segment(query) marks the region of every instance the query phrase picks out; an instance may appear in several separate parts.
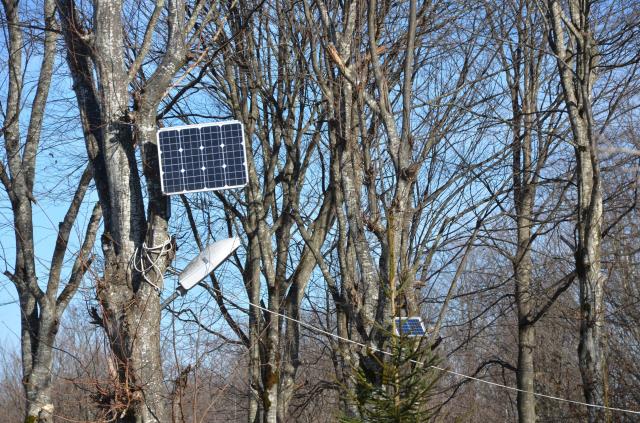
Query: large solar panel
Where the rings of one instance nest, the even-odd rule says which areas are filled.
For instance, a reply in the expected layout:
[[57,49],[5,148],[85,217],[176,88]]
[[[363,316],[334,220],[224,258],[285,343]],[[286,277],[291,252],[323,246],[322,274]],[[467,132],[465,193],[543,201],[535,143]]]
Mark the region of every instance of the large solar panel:
[[161,184],[163,193],[167,195],[242,187],[246,185],[248,178],[243,126],[239,121],[227,121],[225,122],[163,128],[158,131],[158,148],[160,163]]
[[400,336],[424,336],[426,332],[422,323],[422,319],[419,317],[401,317],[394,319],[395,327],[396,334]]

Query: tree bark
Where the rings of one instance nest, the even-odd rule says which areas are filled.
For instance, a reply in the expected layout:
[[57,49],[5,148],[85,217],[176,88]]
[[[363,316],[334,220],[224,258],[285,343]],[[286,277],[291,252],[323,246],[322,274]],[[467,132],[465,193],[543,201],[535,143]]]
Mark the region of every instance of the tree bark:
[[[82,120],[88,156],[93,167],[99,199],[105,213],[105,221],[102,246],[105,261],[103,277],[97,282],[96,293],[103,313],[98,317],[107,335],[115,358],[116,382],[110,397],[102,399],[114,419],[124,422],[166,422],[170,414],[164,384],[160,347],[160,313],[159,292],[163,286],[163,272],[173,258],[174,243],[168,236],[168,203],[160,188],[159,167],[156,143],[156,117],[158,105],[171,86],[174,76],[187,60],[185,39],[194,27],[203,5],[198,3],[187,20],[182,0],[158,1],[156,11],[147,24],[146,35],[156,31],[159,10],[167,8],[165,53],[158,59],[151,75],[138,82],[139,90],[131,93],[129,83],[145,71],[140,56],[128,68],[124,62],[125,52],[123,5],[119,0],[96,1],[91,22],[82,22],[73,0],[61,1],[60,12],[66,44],[67,56]],[[146,213],[136,154],[139,145],[147,189],[148,207]],[[139,52],[143,56],[149,52],[151,39],[146,36]],[[200,41],[198,28],[191,41]]]
[[[89,253],[92,248],[100,218],[100,208],[95,208],[88,225],[84,241],[73,264],[70,276],[64,288],[60,289],[62,268],[67,251],[69,238],[92,176],[88,168],[82,174],[63,220],[59,225],[48,276],[45,284],[38,284],[32,204],[37,202],[34,196],[36,165],[49,90],[52,81],[58,28],[55,18],[55,1],[45,0],[42,17],[44,34],[42,44],[42,61],[28,119],[24,119],[22,94],[27,88],[23,73],[24,60],[23,54],[30,51],[25,45],[35,42],[36,38],[24,40],[19,1],[2,1],[7,24],[9,53],[8,58],[8,87],[5,118],[2,126],[7,163],[0,162],[0,180],[9,197],[13,214],[13,224],[16,247],[14,273],[4,272],[17,288],[21,315],[21,327],[22,379],[26,402],[25,411],[25,422],[52,422],[54,413],[51,382],[52,372],[53,350],[60,320],[71,298],[75,293],[84,274],[90,265]],[[23,134],[20,126],[21,119],[29,121]]]
[[[568,16],[558,0],[550,0],[547,5],[550,24],[549,43],[557,59],[557,66],[573,137],[576,162],[576,179],[578,195],[577,214],[577,243],[575,253],[576,274],[579,282],[580,316],[580,338],[578,350],[579,366],[582,379],[582,387],[586,403],[606,406],[608,400],[605,394],[606,380],[604,361],[604,313],[603,298],[605,278],[601,271],[601,245],[603,210],[602,188],[597,137],[595,133],[592,109],[592,97],[598,59],[598,46],[594,37],[590,13],[591,1],[567,0]],[[603,420],[606,416],[602,409],[589,407],[587,411],[589,423]],[[569,52],[569,46],[576,51]]]
[[[518,218],[518,245],[514,265],[514,272],[516,288],[516,300],[518,313],[518,363],[516,375],[518,391],[517,400],[519,421],[525,423],[536,422],[535,397],[533,393],[535,389],[535,378],[534,355],[536,346],[535,327],[531,320],[533,309],[533,298],[531,290],[531,272],[532,268],[531,255],[531,220],[519,213]],[[524,203],[523,209],[531,211],[531,204]]]
[[[305,5],[305,14],[309,25],[322,24],[323,57],[312,56],[312,66],[327,107],[331,163],[331,177],[335,187],[338,241],[336,245],[341,289],[323,272],[338,311],[339,327],[349,338],[376,348],[383,348],[393,327],[394,308],[388,294],[390,287],[398,292],[398,313],[405,315],[419,314],[416,277],[419,268],[426,272],[422,254],[416,252],[425,240],[419,240],[416,234],[421,215],[428,202],[436,198],[439,190],[419,192],[417,182],[421,172],[429,172],[424,166],[437,143],[443,136],[442,129],[457,113],[450,107],[431,104],[437,117],[424,126],[431,128],[417,133],[422,124],[415,114],[415,85],[420,67],[429,65],[416,59],[416,51],[432,34],[431,19],[438,15],[437,6],[410,1],[397,8],[396,4],[371,0],[363,3],[351,2],[335,4],[317,0]],[[340,358],[333,361],[342,386],[353,386],[354,369],[364,366],[367,374],[377,375],[376,364],[364,355],[354,361],[355,349],[348,344],[338,347]],[[461,87],[467,75],[464,67],[459,78],[452,83],[452,92],[460,93],[453,86]],[[345,415],[353,416],[355,407],[345,399],[341,404]],[[396,19],[404,24],[391,30],[386,25]],[[446,102],[455,103],[455,98],[448,98]],[[353,367],[346,373],[344,365]]]

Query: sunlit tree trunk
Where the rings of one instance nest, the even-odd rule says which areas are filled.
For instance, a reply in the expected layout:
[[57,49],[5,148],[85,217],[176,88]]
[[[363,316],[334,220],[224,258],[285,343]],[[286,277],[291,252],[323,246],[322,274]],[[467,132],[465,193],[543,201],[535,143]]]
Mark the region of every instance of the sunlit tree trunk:
[[[557,0],[551,0],[547,3],[550,28],[549,42],[557,60],[557,67],[573,137],[576,162],[576,180],[578,196],[577,213],[577,243],[575,253],[575,263],[580,292],[580,338],[578,352],[583,393],[586,401],[592,404],[607,405],[604,345],[604,320],[603,299],[605,278],[601,271],[601,237],[603,213],[603,199],[597,137],[592,109],[592,98],[599,56],[597,43],[594,37],[590,12],[592,5],[590,1],[567,0],[566,4]],[[588,407],[588,422],[602,421],[604,417],[603,409]]]
[[[61,2],[60,13],[66,45],[67,61],[70,68],[83,126],[88,157],[93,167],[98,195],[105,217],[102,247],[104,258],[104,273],[96,283],[96,293],[101,309],[93,312],[94,320],[104,328],[112,349],[115,386],[109,396],[101,399],[113,419],[124,422],[167,422],[169,418],[160,349],[160,312],[159,293],[163,286],[162,274],[173,258],[175,244],[168,236],[168,201],[160,190],[159,167],[156,144],[157,107],[170,88],[176,74],[188,59],[186,52],[187,40],[198,41],[197,33],[191,34],[202,4],[197,5],[189,17],[185,16],[185,4],[180,0],[158,1],[154,12],[148,21],[144,39],[131,63],[125,63],[127,17],[123,15],[123,3],[118,0],[97,1],[91,11],[92,21],[81,21],[81,5],[69,0]],[[160,14],[166,9],[164,53],[158,58],[150,76],[136,80],[145,70],[143,63],[150,49]],[[138,147],[147,189],[147,209],[137,162]],[[141,87],[131,92],[132,87]]]
[[[4,120],[1,124],[5,155],[0,164],[0,179],[9,199],[13,216],[13,234],[15,238],[15,261],[13,272],[5,271],[5,275],[12,281],[18,293],[21,327],[22,380],[26,402],[25,422],[52,423],[54,412],[52,393],[53,351],[62,315],[78,287],[91,261],[88,255],[93,246],[100,219],[100,207],[95,208],[89,221],[83,243],[73,263],[69,278],[61,288],[61,277],[70,235],[92,177],[91,169],[86,168],[80,178],[64,218],[59,225],[45,283],[38,281],[33,209],[32,205],[38,201],[34,196],[37,158],[41,148],[41,136],[43,124],[46,120],[46,108],[50,86],[52,82],[58,28],[55,18],[55,1],[48,0],[44,2],[43,14],[33,20],[44,22],[42,40],[24,38],[29,32],[24,29],[23,22],[32,17],[22,16],[24,6],[17,1],[3,1],[2,5],[7,25],[6,30],[8,50],[8,83],[7,98],[0,102],[7,108],[3,111]],[[42,60],[29,114],[23,97],[30,89],[24,75],[28,70],[31,51],[42,51]],[[25,129],[21,130],[21,122],[28,122]],[[33,42],[33,48],[27,48]]]

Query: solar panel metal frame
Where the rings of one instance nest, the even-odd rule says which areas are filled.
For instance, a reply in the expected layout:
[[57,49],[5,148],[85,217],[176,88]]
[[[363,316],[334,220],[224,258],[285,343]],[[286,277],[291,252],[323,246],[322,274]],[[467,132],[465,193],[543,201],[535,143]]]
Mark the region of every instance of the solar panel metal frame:
[[[394,317],[394,329],[397,336],[417,337],[426,336],[426,331],[421,317],[417,316],[413,316],[409,317]],[[407,333],[401,332],[401,328],[404,323],[410,321],[418,323],[420,327],[422,332],[421,334],[415,333]]]
[[[157,131],[156,137],[158,153],[161,189],[164,194],[168,196],[188,193],[201,192],[216,191],[243,187],[247,185],[248,181],[248,166],[246,148],[246,142],[244,134],[244,127],[243,123],[237,120],[228,120],[230,121],[175,126],[162,128]],[[212,188],[207,187],[202,189],[186,190],[171,192],[167,193],[165,187],[164,171],[162,165],[162,157],[163,153],[160,144],[160,137],[162,132],[177,131],[182,131],[188,129],[199,129],[206,127],[212,127],[217,126],[222,127],[233,124],[237,124],[240,125],[241,144],[242,146],[245,175],[245,181],[241,184]]]

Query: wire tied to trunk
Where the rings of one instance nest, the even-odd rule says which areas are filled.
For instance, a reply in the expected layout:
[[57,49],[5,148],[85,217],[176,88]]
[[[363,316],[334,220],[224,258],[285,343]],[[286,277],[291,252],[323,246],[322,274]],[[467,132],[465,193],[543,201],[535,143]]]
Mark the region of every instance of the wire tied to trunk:
[[160,287],[147,277],[148,272],[153,269],[163,282],[163,272],[159,265],[161,259],[173,249],[172,240],[170,236],[166,240],[158,245],[148,246],[144,241],[141,248],[136,247],[132,259],[132,266],[134,270],[140,273],[145,282],[152,286],[160,296],[162,291]]

